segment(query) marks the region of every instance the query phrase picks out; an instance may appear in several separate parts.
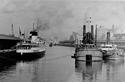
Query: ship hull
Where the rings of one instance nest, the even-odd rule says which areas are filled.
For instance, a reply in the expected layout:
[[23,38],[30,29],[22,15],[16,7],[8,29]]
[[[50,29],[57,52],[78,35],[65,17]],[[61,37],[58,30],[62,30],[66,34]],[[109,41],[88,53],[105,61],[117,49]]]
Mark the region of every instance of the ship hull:
[[0,39],[0,50],[9,49],[10,49],[14,46],[19,42],[21,41],[19,40],[9,40],[5,39],[7,40]]
[[41,57],[45,55],[45,51],[40,51],[42,52],[38,52],[26,53],[22,53],[24,54],[18,53],[16,52],[17,55],[20,56],[21,59],[28,59],[37,58]]
[[106,51],[103,55],[103,59],[123,59],[125,57],[124,52],[122,49],[116,49],[118,50]]
[[21,41],[21,39],[17,37],[10,35],[0,34],[0,50],[10,49],[16,45],[17,43]]
[[7,60],[13,60],[14,61],[18,59],[19,58],[17,54],[16,55],[16,50],[8,49],[4,50],[0,50],[0,58],[3,58]]
[[74,56],[75,56],[76,60],[89,61],[98,61],[102,60],[103,57],[102,52],[97,49],[93,49],[89,48],[91,49],[79,49],[78,52],[76,52]]
[[4,51],[6,50],[1,50],[0,53],[0,58],[2,58],[8,60],[14,61],[27,60],[31,60],[43,57],[45,55],[45,51],[39,52],[30,53],[26,53],[20,54],[22,53],[17,53],[16,50],[8,50]]

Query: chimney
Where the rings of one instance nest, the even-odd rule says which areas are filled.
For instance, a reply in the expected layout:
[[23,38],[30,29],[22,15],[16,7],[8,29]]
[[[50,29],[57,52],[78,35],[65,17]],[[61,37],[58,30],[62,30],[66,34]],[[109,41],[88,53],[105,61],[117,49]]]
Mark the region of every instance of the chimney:
[[11,26],[12,34],[12,36],[14,36],[14,32],[13,23]]
[[86,25],[83,25],[83,38],[82,43],[85,43],[84,39],[86,32]]
[[97,44],[97,26],[96,24],[95,33],[95,44]]
[[91,25],[91,30],[92,38],[94,41],[94,27],[95,26]]
[[86,31],[86,25],[83,25],[83,37],[85,35]]
[[32,31],[30,32],[31,38],[31,42],[36,42],[38,38],[38,33],[36,31]]
[[109,44],[110,40],[110,32],[107,32],[107,44]]

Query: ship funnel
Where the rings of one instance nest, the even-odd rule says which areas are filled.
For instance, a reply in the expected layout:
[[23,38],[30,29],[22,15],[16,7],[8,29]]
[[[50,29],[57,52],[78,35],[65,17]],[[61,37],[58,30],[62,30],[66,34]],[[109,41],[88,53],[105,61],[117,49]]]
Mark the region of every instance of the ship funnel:
[[84,37],[86,36],[86,25],[83,25],[83,36],[82,43],[85,43]]
[[107,44],[109,44],[110,40],[110,32],[107,32]]
[[14,32],[13,23],[11,26],[12,34],[12,36],[14,36]]
[[32,31],[30,32],[31,38],[31,42],[36,42],[38,39],[38,33],[36,31]]
[[96,24],[95,33],[95,44],[97,44],[97,26]]
[[95,26],[91,25],[91,29],[92,39],[94,39],[94,27]]
[[83,25],[83,37],[86,33],[86,25]]

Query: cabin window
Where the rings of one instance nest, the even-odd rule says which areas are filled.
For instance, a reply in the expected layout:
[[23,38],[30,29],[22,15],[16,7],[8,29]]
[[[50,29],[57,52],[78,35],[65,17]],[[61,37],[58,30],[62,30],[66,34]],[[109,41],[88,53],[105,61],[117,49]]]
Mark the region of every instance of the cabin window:
[[101,48],[113,48],[110,46],[104,46]]

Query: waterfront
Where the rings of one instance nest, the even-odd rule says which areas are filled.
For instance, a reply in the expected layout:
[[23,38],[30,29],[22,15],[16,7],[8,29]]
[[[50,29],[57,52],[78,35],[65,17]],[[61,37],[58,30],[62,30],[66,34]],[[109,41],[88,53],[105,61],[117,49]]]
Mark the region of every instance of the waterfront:
[[52,47],[49,47],[45,50],[47,50],[45,56],[39,59],[31,61],[21,61],[10,63],[8,65],[7,61],[6,63],[3,61],[0,62],[0,82],[124,82],[125,80],[124,75],[125,77],[125,65],[124,60],[115,60],[117,61],[112,60],[106,61],[94,62],[90,62],[76,61],[72,58],[71,57],[74,53],[74,48],[72,47],[65,47],[56,46]]

